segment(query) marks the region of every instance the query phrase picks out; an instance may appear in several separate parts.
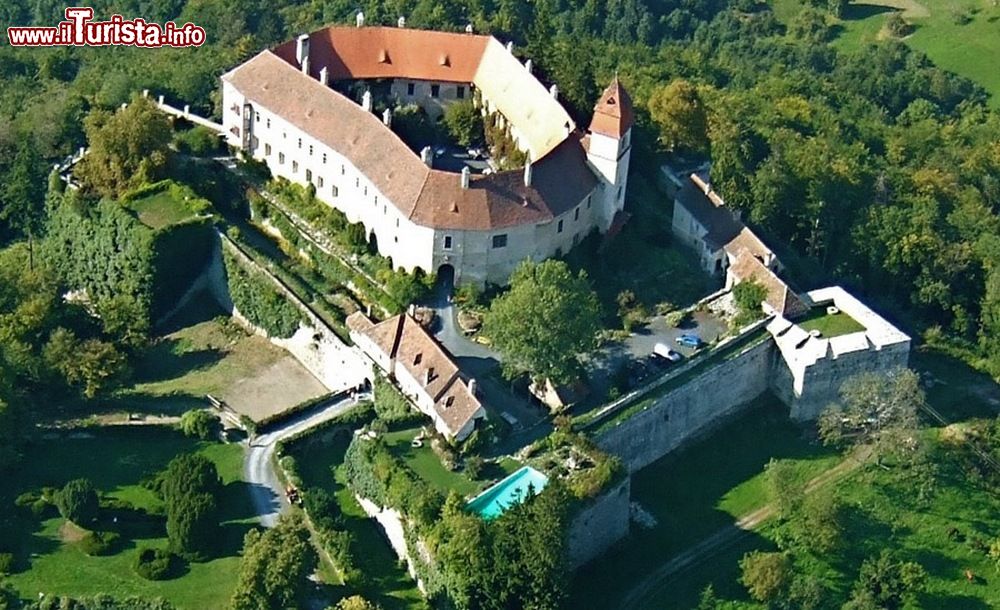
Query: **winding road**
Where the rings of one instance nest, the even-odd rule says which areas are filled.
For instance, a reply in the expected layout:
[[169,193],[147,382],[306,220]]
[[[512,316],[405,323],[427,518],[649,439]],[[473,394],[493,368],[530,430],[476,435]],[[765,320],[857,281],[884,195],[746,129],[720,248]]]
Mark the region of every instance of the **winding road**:
[[361,400],[367,399],[367,395],[359,395],[356,400],[341,394],[332,398],[330,402],[319,406],[308,412],[300,414],[284,422],[274,429],[251,440],[244,457],[243,478],[250,486],[251,501],[262,525],[266,527],[273,527],[277,522],[279,515],[288,506],[283,485],[277,473],[274,459],[277,442],[309,429],[344,413]]

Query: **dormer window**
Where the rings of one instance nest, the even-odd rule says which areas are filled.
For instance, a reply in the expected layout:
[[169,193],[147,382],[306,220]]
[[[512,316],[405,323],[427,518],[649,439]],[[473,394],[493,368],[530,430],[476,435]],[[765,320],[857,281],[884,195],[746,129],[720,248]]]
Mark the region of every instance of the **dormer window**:
[[439,62],[441,66],[450,66],[450,59],[448,55],[444,54],[440,56]]
[[414,358],[413,364],[415,365],[419,365],[421,363],[422,359],[422,353],[417,353],[415,357]]
[[445,403],[445,408],[453,406],[454,402],[454,396],[448,396]]

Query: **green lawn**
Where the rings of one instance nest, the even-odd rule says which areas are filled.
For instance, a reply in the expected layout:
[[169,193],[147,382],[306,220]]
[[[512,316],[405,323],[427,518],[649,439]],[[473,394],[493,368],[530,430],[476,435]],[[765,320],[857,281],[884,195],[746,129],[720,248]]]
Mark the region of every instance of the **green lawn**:
[[[915,27],[914,33],[904,39],[909,46],[926,54],[938,66],[964,76],[979,84],[991,94],[990,105],[1000,109],[1000,72],[990,58],[1000,57],[1000,6],[989,0],[869,0],[860,2],[856,1],[849,6],[844,18],[838,21],[841,31],[833,45],[844,51],[855,49],[866,43],[877,40],[888,13],[903,10],[905,19]],[[772,7],[777,17],[785,23],[807,4],[801,0],[772,0]]]
[[158,229],[185,220],[193,215],[191,211],[183,201],[177,201],[168,188],[158,192],[132,201],[128,204],[130,209],[136,212],[141,222],[151,228]]
[[[835,453],[804,438],[802,431],[787,419],[787,410],[773,396],[765,395],[748,413],[711,435],[708,439],[677,454],[669,455],[634,475],[632,482],[632,498],[657,519],[658,525],[650,530],[634,529],[633,534],[624,544],[577,573],[573,586],[573,607],[613,608],[615,601],[652,570],[678,552],[768,502],[763,469],[770,458],[792,460],[799,479],[806,481],[839,462],[840,458]],[[656,607],[684,607],[665,603]]]
[[205,407],[205,394],[223,396],[238,381],[252,377],[288,355],[263,337],[250,335],[225,318],[222,309],[206,294],[200,294],[168,321],[169,327],[136,364],[132,387],[120,392],[114,397],[90,404],[94,411],[124,411],[177,415],[191,408]]
[[[234,588],[243,534],[252,526],[253,514],[245,484],[239,481],[243,451],[241,446],[203,443],[186,438],[174,430],[158,426],[89,428],[71,436],[39,441],[28,449],[22,467],[8,478],[0,492],[0,505],[14,517],[10,543],[17,548],[20,557],[31,560],[8,580],[23,597],[36,598],[39,593],[81,596],[103,593],[120,596],[164,597],[180,610],[224,607]],[[60,486],[72,478],[87,477],[102,491],[132,503],[138,508],[153,511],[163,510],[160,501],[139,483],[164,468],[170,459],[181,452],[198,451],[215,462],[226,485],[222,506],[224,518],[221,556],[207,562],[190,564],[185,574],[173,580],[158,582],[147,581],[134,574],[131,567],[139,545],[165,547],[166,541],[162,518],[152,517],[141,529],[124,536],[123,549],[114,555],[103,557],[88,557],[71,544],[63,543],[60,534],[63,519],[51,515],[40,520],[13,506],[13,498],[23,491],[44,486]]]
[[346,478],[342,468],[344,454],[351,440],[351,432],[344,430],[332,438],[322,439],[305,438],[286,447],[286,453],[295,457],[298,471],[306,488],[320,487],[334,494],[345,517],[345,526],[354,536],[353,553],[359,568],[369,581],[363,592],[366,597],[376,602],[386,610],[401,610],[422,606],[422,597],[414,582],[399,564],[395,554],[382,534],[376,522],[369,519],[346,486]]
[[455,491],[465,496],[471,495],[484,486],[479,482],[471,480],[460,471],[451,471],[444,467],[441,461],[431,448],[429,441],[425,441],[422,447],[416,448],[411,446],[411,441],[419,431],[417,428],[385,434],[385,440],[391,451],[405,462],[408,467],[432,486],[445,494],[451,491]]
[[826,313],[825,307],[816,307],[802,320],[797,323],[806,331],[819,330],[823,337],[829,338],[865,330],[865,327],[843,312],[832,314]]

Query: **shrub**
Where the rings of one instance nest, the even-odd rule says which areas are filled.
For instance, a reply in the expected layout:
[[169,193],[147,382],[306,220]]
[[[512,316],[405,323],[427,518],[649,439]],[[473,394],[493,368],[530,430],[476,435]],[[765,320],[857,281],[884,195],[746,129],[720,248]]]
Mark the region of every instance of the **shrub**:
[[101,556],[113,554],[120,539],[119,534],[112,532],[87,531],[84,535],[77,543],[78,548],[88,556]]
[[215,414],[203,409],[193,409],[184,413],[181,418],[180,425],[180,429],[186,436],[198,438],[202,440],[209,440],[217,436],[219,425],[219,419]]
[[478,479],[482,473],[484,465],[484,461],[482,457],[474,455],[466,459],[464,463],[464,470],[467,476],[473,479]]
[[14,568],[15,559],[13,553],[0,553],[0,576],[5,576],[11,574]]
[[180,558],[166,550],[154,548],[141,548],[136,558],[132,568],[141,577],[148,580],[165,580],[176,576],[180,566]]
[[95,489],[90,481],[86,479],[77,479],[67,483],[55,496],[54,500],[60,514],[65,518],[79,525],[85,525],[91,522],[96,518],[99,507],[99,500]]
[[664,317],[665,324],[671,328],[677,328],[688,318],[688,312],[683,310],[678,311],[674,311],[667,313]]
[[225,248],[224,255],[228,286],[232,300],[236,308],[253,324],[263,329],[272,337],[283,338],[292,336],[298,328],[301,316],[297,308],[279,292],[269,278],[259,271],[246,268]]
[[327,530],[335,530],[340,528],[342,521],[340,508],[333,496],[321,488],[310,488],[303,495],[304,508],[317,528]]

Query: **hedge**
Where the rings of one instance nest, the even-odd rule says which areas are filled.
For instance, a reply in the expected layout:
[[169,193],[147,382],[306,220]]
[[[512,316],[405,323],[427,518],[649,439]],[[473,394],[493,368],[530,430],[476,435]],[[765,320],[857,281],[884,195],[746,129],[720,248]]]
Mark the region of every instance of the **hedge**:
[[224,248],[223,251],[228,285],[231,297],[235,306],[243,316],[253,324],[263,329],[272,337],[287,338],[294,334],[298,328],[302,317],[296,307],[278,292],[272,281],[261,272],[244,268],[234,255]]
[[331,401],[339,395],[346,394],[342,391],[338,392],[329,392],[316,397],[305,400],[279,413],[273,414],[256,421],[257,432],[266,432],[268,427],[285,420],[297,414],[304,412],[325,402]]

